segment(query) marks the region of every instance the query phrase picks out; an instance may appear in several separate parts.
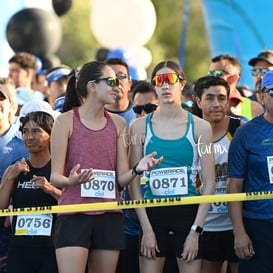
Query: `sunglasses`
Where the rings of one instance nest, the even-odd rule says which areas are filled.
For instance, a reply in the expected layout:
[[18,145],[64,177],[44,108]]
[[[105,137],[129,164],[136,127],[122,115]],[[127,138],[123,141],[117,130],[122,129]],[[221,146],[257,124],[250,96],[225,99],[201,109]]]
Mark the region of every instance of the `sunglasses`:
[[117,78],[111,77],[107,77],[109,78],[102,78],[94,80],[92,80],[90,81],[96,83],[103,80],[107,82],[105,83],[109,86],[114,87],[119,85],[119,79]]
[[120,80],[124,80],[123,79],[129,78],[128,75],[127,75],[123,73],[120,73],[115,76]]
[[156,110],[158,106],[157,104],[147,103],[149,104],[141,105],[137,105],[133,106],[133,111],[137,114],[141,114],[143,110],[146,114],[148,114]]
[[251,71],[252,76],[257,76],[262,75],[262,76],[267,72],[270,70],[266,68],[253,68]]
[[184,79],[179,75],[178,75],[175,73],[165,73],[167,74],[162,74],[154,76],[151,82],[152,85],[154,86],[158,86],[158,87],[162,86],[164,82],[167,82],[169,84],[174,84],[179,81],[181,81]]
[[231,74],[224,70],[216,70],[214,71],[208,71],[208,74],[209,76],[220,77],[226,74]]
[[265,88],[261,91],[264,93],[268,93],[272,98],[273,96],[273,89],[269,89]]

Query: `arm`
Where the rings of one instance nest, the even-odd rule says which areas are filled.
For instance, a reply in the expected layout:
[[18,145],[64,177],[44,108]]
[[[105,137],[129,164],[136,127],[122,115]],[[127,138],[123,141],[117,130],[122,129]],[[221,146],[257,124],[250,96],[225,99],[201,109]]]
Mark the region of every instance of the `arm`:
[[[234,246],[235,252],[238,257],[242,259],[247,259],[251,258],[254,253],[253,245],[250,239],[245,230],[243,220],[243,202],[228,202],[229,213],[232,223],[233,227],[234,239]],[[243,192],[244,179],[240,178],[228,178],[227,193],[239,193]]]
[[0,208],[3,209],[8,207],[10,203],[11,196],[14,188],[14,182],[21,172],[27,172],[29,171],[29,167],[26,162],[24,158],[17,162],[13,165],[10,165],[5,171],[2,178],[0,186]]
[[129,137],[129,136],[125,121],[119,117],[112,117],[115,123],[118,130],[117,156],[117,176],[118,176],[117,180],[121,187],[127,186],[137,175],[136,172],[140,173],[144,171],[151,170],[155,166],[161,162],[163,158],[155,159],[154,157],[157,153],[152,153],[142,158],[140,157],[138,161],[133,164],[129,164],[132,166],[138,165],[135,167],[135,172],[129,167],[128,156],[128,151],[129,145],[133,143],[134,136]]
[[[156,252],[160,252],[159,251],[157,244],[156,238],[146,212],[146,208],[137,208],[136,212],[142,228],[143,236],[141,242],[141,253],[145,256],[149,258],[156,258]],[[131,125],[130,132],[131,139],[129,153],[129,161],[131,166],[134,166],[141,159],[143,152],[143,142],[145,134],[145,119],[139,119]],[[144,199],[141,192],[140,181],[139,177],[136,177],[129,186],[129,191],[132,199],[139,200]]]
[[[198,141],[199,152],[202,151],[209,151],[205,153],[199,154],[200,158],[201,168],[201,178],[203,190],[202,194],[207,195],[211,195],[215,193],[215,169],[214,156],[213,149],[204,149],[212,146],[212,130],[210,124],[204,120],[196,119],[195,122],[195,130],[196,138]],[[198,238],[199,234],[194,231],[190,230],[187,238],[185,242],[183,251],[182,255],[185,260],[189,261],[193,260],[196,256],[198,251]],[[210,205],[208,202],[203,204],[199,204],[197,213],[193,224],[203,227]]]
[[58,188],[64,187],[75,184],[83,183],[92,180],[92,169],[87,170],[79,174],[77,173],[80,168],[80,164],[77,164],[71,171],[68,177],[64,176],[64,169],[67,150],[68,142],[70,136],[72,131],[73,117],[72,111],[70,111],[60,115],[55,121],[53,127],[51,135],[51,160],[52,164],[50,181]]
[[40,188],[46,193],[50,195],[57,200],[60,198],[61,194],[61,190],[60,190],[54,186],[50,183],[48,181],[45,177],[41,176],[36,176],[34,175],[32,180],[31,181],[33,184],[34,188]]

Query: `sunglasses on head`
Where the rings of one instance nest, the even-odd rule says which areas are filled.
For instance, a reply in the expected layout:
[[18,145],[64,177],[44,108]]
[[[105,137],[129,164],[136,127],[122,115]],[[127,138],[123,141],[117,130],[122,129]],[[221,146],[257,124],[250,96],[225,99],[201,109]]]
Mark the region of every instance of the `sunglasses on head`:
[[118,86],[119,84],[119,79],[117,78],[111,77],[107,77],[109,78],[102,78],[94,80],[92,80],[90,81],[96,83],[103,80],[107,82],[105,83],[109,86],[113,86],[111,87]]
[[265,73],[269,71],[269,69],[265,68],[253,68],[251,71],[252,76],[256,76],[261,75],[263,76]]
[[214,71],[208,71],[208,74],[209,76],[220,77],[226,74],[231,74],[224,70],[216,70]]
[[156,110],[158,106],[157,104],[148,103],[144,105],[137,105],[133,106],[133,111],[137,114],[141,114],[143,110],[146,114],[148,114]]
[[264,88],[262,91],[262,93],[268,93],[272,98],[273,96],[273,88],[269,89],[268,88]]
[[167,82],[169,84],[175,84],[175,83],[183,80],[183,78],[175,73],[168,73],[164,74],[161,74],[154,76],[151,82],[153,86],[162,86],[164,82]]

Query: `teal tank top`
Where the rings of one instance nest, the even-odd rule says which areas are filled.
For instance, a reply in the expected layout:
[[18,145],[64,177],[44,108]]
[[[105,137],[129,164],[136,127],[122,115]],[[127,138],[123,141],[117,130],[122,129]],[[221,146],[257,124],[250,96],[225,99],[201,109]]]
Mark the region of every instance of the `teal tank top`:
[[[179,197],[188,196],[194,196],[199,195],[196,185],[196,177],[200,168],[197,144],[194,139],[194,125],[192,113],[188,112],[188,122],[185,134],[181,138],[172,140],[159,138],[154,134],[151,122],[153,113],[147,115],[146,122],[146,129],[144,145],[144,154],[146,155],[156,150],[158,157],[163,156],[164,157],[163,161],[150,172],[146,172],[145,175],[147,179],[144,188],[144,198],[146,199]],[[179,190],[179,193],[175,192],[175,188],[182,183],[176,183],[176,181],[181,181],[182,177],[178,180],[175,180],[175,175],[173,176],[162,176],[157,179],[151,180],[151,173],[156,173],[156,170],[160,169],[159,173],[163,173],[166,169],[166,173],[170,173],[173,168],[176,169],[184,166],[185,173],[183,182],[187,182],[182,186],[186,186],[186,192],[182,193]],[[155,187],[163,187],[160,194],[154,194],[151,188],[152,184]]]

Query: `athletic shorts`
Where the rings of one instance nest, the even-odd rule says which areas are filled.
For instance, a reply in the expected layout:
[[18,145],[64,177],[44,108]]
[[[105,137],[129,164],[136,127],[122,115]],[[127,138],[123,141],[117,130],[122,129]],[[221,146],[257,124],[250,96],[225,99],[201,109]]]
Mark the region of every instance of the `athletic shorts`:
[[238,262],[238,258],[235,253],[234,248],[234,238],[232,229],[227,231],[213,232],[205,232],[201,235],[199,240],[200,246],[200,254],[203,259],[213,262],[225,261],[225,260],[229,262]]
[[91,250],[95,249],[106,250],[119,250],[124,249],[123,218],[122,213],[104,213],[106,214],[94,215],[86,215],[82,214],[64,215],[58,216],[57,219],[55,233],[55,247],[59,248],[77,246],[86,248]]
[[[181,254],[183,251],[183,246],[186,239],[191,229],[191,227],[194,222],[197,213],[198,205],[183,205],[181,206],[170,206],[162,207],[146,208],[147,214],[154,231],[160,252],[157,253],[157,257],[164,257],[169,256],[172,251],[176,257],[181,258]],[[170,245],[172,245],[174,249],[170,250]],[[198,253],[196,259],[200,258]],[[174,240],[171,243],[170,240]]]

